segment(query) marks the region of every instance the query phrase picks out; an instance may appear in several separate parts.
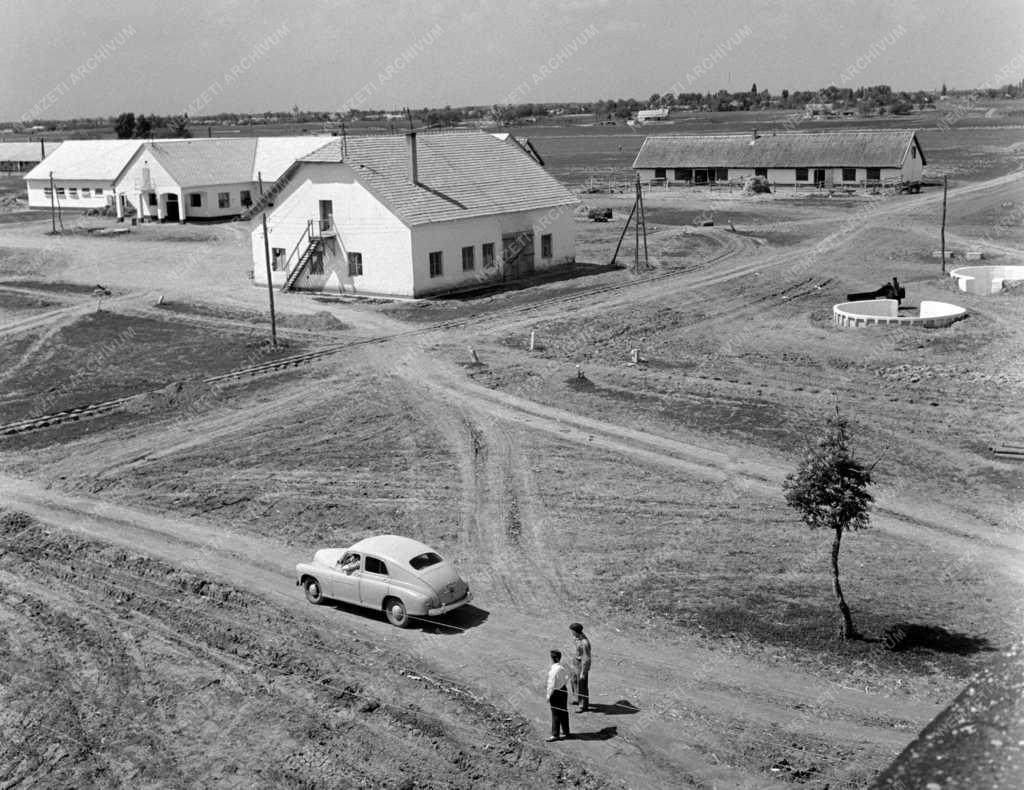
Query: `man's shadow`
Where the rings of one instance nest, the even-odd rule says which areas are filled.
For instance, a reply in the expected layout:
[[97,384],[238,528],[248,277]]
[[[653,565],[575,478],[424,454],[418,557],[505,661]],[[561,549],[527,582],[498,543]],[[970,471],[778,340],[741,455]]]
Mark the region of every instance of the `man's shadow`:
[[608,740],[617,736],[617,726],[609,726],[597,731],[587,732],[576,732],[571,735],[571,740],[596,741]]
[[640,709],[627,700],[620,700],[613,703],[606,704],[600,703],[590,703],[588,706],[589,712],[598,713],[606,715],[625,715],[638,713]]

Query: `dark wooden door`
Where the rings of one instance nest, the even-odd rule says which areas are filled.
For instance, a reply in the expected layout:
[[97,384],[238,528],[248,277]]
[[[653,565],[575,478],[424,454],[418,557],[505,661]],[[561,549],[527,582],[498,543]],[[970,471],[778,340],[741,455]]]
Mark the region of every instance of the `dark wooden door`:
[[179,221],[180,217],[178,198],[177,194],[166,194],[166,205],[165,218],[169,221]]
[[516,279],[534,272],[534,234],[532,229],[528,231],[521,231],[503,236],[503,279]]
[[814,182],[816,186],[824,186],[826,179],[825,169],[814,169]]

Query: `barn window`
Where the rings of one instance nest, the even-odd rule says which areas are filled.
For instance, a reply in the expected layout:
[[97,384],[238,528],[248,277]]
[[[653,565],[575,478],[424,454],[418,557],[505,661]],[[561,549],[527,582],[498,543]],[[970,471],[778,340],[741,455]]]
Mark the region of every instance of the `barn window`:
[[495,247],[494,243],[486,243],[482,245],[482,263],[484,268],[492,268],[495,263]]
[[431,278],[436,277],[443,276],[443,254],[441,251],[429,252],[429,273]]
[[275,271],[279,271],[284,269],[286,261],[287,251],[285,248],[272,248],[272,269]]
[[867,168],[866,173],[866,177],[868,181],[881,181],[881,173],[880,168]]
[[543,234],[541,237],[541,258],[548,259],[552,258],[553,254],[552,234]]
[[795,181],[809,181],[809,168],[795,168]]
[[218,195],[218,208],[228,208],[230,205],[230,192],[219,192]]
[[194,208],[198,208],[202,207],[202,193],[189,193],[189,203],[190,207]]
[[842,180],[845,182],[849,182],[856,181],[856,168],[842,168]]
[[472,271],[475,267],[475,248],[472,246],[466,246],[461,249],[462,265],[463,271]]
[[756,167],[754,170],[755,177],[760,177],[767,178],[767,168],[763,167]]
[[248,207],[252,205],[251,192],[248,190],[242,190],[240,193],[240,204],[244,207]]
[[366,572],[388,576],[388,571],[384,562],[376,558],[366,555],[364,563],[364,569]]
[[677,181],[693,181],[693,172],[692,168],[674,168],[674,179]]
[[363,275],[363,269],[362,252],[348,252],[348,276],[359,276]]

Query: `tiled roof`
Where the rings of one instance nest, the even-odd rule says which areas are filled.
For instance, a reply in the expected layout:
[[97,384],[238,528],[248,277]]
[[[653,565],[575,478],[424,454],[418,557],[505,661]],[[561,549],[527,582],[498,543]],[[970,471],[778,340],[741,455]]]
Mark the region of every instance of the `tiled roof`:
[[[37,142],[0,142],[0,161],[21,162],[39,162],[43,158],[42,154],[41,143]],[[45,147],[46,155],[51,155],[62,143],[58,141],[45,141]]]
[[686,135],[652,136],[646,138],[633,164],[633,168],[690,167],[900,167],[916,134],[913,130],[885,130],[881,131],[841,131],[822,133],[788,132],[775,134],[765,133],[755,138],[753,134],[731,135]]
[[244,183],[251,181],[257,140],[253,138],[221,139],[201,138],[155,141],[147,144],[147,148],[180,187],[193,187],[209,185]]
[[55,177],[64,180],[88,180],[113,182],[120,174],[142,144],[142,140],[71,140],[65,142],[43,161],[24,176],[26,180],[47,179],[52,170]]
[[356,177],[403,221],[411,225],[577,204],[578,198],[516,147],[500,141],[486,132],[421,133],[416,136],[418,171],[418,184],[411,184],[407,135],[390,135],[338,138],[300,160],[299,165],[343,162],[352,167]]
[[320,148],[333,138],[329,136],[303,136],[269,137],[258,137],[251,178],[254,182],[259,174],[265,183],[273,183],[298,159]]

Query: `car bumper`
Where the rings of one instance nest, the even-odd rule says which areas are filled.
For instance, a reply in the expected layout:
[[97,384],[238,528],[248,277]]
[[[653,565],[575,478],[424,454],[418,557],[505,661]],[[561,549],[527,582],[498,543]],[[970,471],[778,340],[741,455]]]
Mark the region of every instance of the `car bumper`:
[[440,607],[427,610],[427,615],[432,617],[441,615],[454,610],[466,604],[471,602],[473,597],[471,593],[467,593],[467,595],[458,601],[443,605]]

